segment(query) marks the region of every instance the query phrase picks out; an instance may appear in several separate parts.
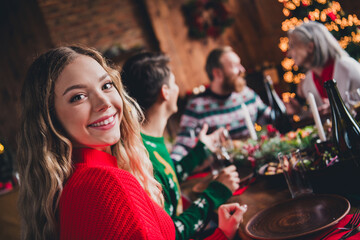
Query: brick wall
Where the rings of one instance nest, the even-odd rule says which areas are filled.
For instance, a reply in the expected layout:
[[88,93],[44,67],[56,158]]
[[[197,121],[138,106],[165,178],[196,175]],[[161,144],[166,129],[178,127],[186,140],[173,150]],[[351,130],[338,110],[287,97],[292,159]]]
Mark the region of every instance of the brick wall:
[[138,0],[68,0],[38,0],[39,6],[42,12],[52,40],[56,46],[64,45],[74,43],[78,43],[97,48],[102,51],[114,45],[119,45],[126,49],[141,46],[149,49],[149,42],[142,22],[144,17],[141,11],[142,2]]

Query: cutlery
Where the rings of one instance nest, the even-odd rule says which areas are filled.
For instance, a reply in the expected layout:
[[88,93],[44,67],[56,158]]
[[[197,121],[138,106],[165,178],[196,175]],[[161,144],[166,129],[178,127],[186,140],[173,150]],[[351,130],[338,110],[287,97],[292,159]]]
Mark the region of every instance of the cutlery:
[[353,229],[348,233],[341,237],[340,240],[344,240],[350,238],[350,237],[355,235],[360,232],[360,226],[357,227]]
[[355,212],[349,221],[344,227],[340,227],[336,228],[329,232],[324,236],[319,240],[323,240],[325,239],[331,234],[337,230],[350,230],[356,228],[356,227],[360,222],[360,210],[358,209],[357,208]]

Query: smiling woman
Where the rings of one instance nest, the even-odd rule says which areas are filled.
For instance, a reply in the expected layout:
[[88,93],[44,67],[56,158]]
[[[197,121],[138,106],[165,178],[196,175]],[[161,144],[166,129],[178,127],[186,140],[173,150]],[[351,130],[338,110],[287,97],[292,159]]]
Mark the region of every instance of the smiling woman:
[[47,52],[36,59],[29,69],[22,91],[22,128],[19,138],[21,147],[18,152],[19,171],[21,183],[19,201],[20,214],[22,218],[22,239],[174,239],[175,234],[174,226],[169,216],[161,208],[163,201],[160,184],[154,179],[152,166],[141,140],[139,120],[143,116],[137,104],[125,93],[118,72],[107,66],[104,59],[97,51],[83,47],[61,47]]
[[123,102],[110,77],[105,70],[100,64],[90,57],[84,56],[79,56],[69,65],[65,67],[56,82],[54,92],[55,94],[54,103],[56,114],[61,124],[69,135],[74,147],[91,147],[108,153],[112,153],[110,147],[120,140],[120,124],[122,116]]

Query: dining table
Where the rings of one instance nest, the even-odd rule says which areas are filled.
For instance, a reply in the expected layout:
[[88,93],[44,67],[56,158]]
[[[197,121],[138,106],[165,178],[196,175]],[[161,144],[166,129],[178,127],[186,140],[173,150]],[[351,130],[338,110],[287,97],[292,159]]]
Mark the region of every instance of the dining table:
[[[237,239],[247,240],[258,239],[256,238],[252,238],[246,233],[245,228],[246,226],[253,216],[264,210],[281,203],[288,202],[292,199],[286,183],[286,181],[283,175],[270,176],[266,176],[254,174],[241,185],[243,191],[236,191],[240,194],[234,194],[226,203],[232,203],[247,204],[247,211],[244,215],[238,231]],[[181,185],[182,193],[190,200],[195,200],[199,193],[194,191],[194,186],[198,185],[203,179],[195,177],[185,181]],[[332,227],[331,226],[304,236],[293,238],[296,239],[317,240],[321,238],[321,236],[326,234],[326,232],[330,231]],[[355,204],[349,205],[350,211],[346,212],[343,216],[353,213],[356,209],[355,205],[360,206]],[[359,235],[358,234],[360,240],[360,233]]]

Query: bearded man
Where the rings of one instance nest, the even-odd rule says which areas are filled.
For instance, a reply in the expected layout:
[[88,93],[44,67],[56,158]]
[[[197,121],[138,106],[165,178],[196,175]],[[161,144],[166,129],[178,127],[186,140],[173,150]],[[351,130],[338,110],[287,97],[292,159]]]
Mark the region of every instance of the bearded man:
[[246,126],[244,112],[241,106],[245,103],[250,114],[252,121],[254,122],[268,118],[270,110],[262,101],[261,99],[253,90],[246,86],[246,80],[244,79],[245,69],[241,63],[240,57],[235,53],[231,47],[225,46],[226,47],[217,48],[211,51],[207,58],[206,65],[206,71],[210,80],[210,86],[206,90],[189,101],[180,121],[180,130],[177,136],[175,145],[171,156],[173,160],[180,160],[190,150],[194,143],[194,138],[198,129],[200,129],[206,122],[209,127],[209,133],[221,127],[228,129],[230,136],[234,139],[245,138],[249,136],[249,132]]

